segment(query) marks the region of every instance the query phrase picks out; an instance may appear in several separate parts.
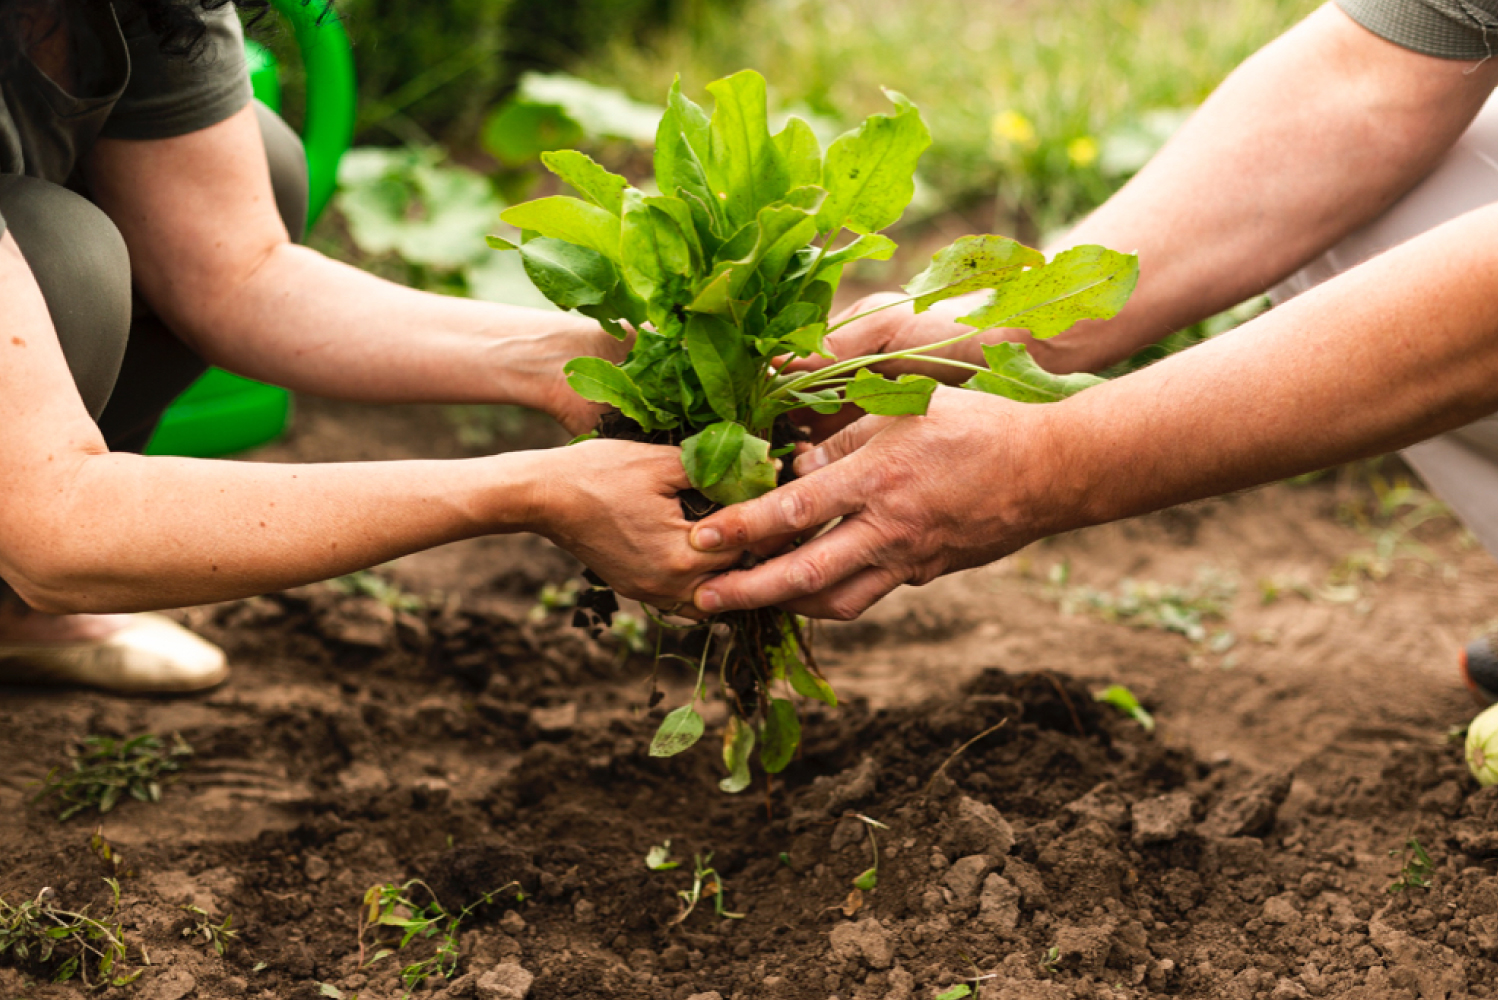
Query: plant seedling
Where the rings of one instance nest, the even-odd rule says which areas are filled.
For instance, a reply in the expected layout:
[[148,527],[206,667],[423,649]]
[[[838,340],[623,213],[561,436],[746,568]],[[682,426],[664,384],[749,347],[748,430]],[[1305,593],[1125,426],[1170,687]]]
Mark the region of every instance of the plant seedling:
[[237,931],[232,929],[232,914],[226,916],[222,923],[215,924],[203,908],[189,904],[181,908],[193,918],[190,925],[184,928],[181,933],[183,938],[192,939],[200,939],[222,957],[226,954],[230,943],[237,937]]
[[1402,857],[1401,869],[1395,881],[1389,885],[1386,891],[1393,894],[1411,889],[1425,889],[1431,886],[1435,873],[1435,867],[1429,855],[1417,838],[1409,837],[1403,849],[1390,850],[1390,857]]
[[1130,689],[1122,685],[1114,684],[1095,694],[1095,701],[1111,705],[1132,718],[1148,733],[1153,733],[1155,728],[1155,719],[1142,705]]
[[405,591],[397,584],[370,570],[361,570],[329,581],[329,586],[338,592],[350,596],[363,596],[373,598],[393,611],[412,613],[421,611],[426,603],[420,598]]
[[[510,883],[484,895],[455,914],[446,910],[428,885],[423,880],[413,879],[400,885],[384,884],[373,886],[364,895],[358,931],[359,967],[364,968],[406,949],[414,940],[435,940],[435,950],[429,957],[405,965],[400,974],[407,990],[414,990],[432,976],[452,978],[460,958],[459,931],[462,923],[478,907],[492,903],[501,894],[518,887],[518,883]],[[365,961],[365,932],[376,927],[394,927],[403,932],[400,941],[393,949],[381,949]],[[409,897],[417,887],[432,898],[428,904],[418,904]],[[517,891],[515,898],[521,900],[524,894]]]
[[962,1000],[973,995],[973,989],[966,983],[959,983],[934,996],[934,1000]]
[[0,955],[21,962],[31,960],[42,964],[57,963],[52,972],[52,982],[62,983],[77,978],[89,989],[129,985],[141,975],[141,969],[127,974],[119,969],[128,956],[123,929],[117,918],[120,902],[120,886],[116,880],[105,878],[113,896],[110,913],[103,920],[90,916],[86,907],[78,911],[65,910],[54,904],[55,890],[46,887],[33,899],[14,906],[0,898]]
[[[687,479],[705,502],[693,515],[760,496],[774,487],[795,440],[785,416],[803,407],[830,414],[849,404],[876,415],[925,414],[938,382],[927,376],[884,377],[871,369],[881,363],[916,357],[961,370],[965,388],[1031,403],[1058,401],[1101,382],[1092,375],[1055,376],[1038,367],[1019,343],[984,345],[982,365],[939,356],[942,351],[993,328],[1023,329],[1044,340],[1082,320],[1111,318],[1124,306],[1138,278],[1137,259],[1097,246],[1077,246],[1052,258],[1000,235],[965,236],[937,253],[897,301],[833,323],[831,308],[845,266],[859,260],[889,260],[897,245],[880,233],[898,221],[913,197],[916,165],[932,139],[918,109],[902,95],[886,90],[894,111],[873,116],[823,149],[807,121],[793,116],[778,134],[769,131],[764,77],[747,70],[707,85],[716,105],[711,116],[673,85],[656,134],[654,195],[572,149],[542,153],[543,164],[582,196],[550,196],[511,207],[501,217],[523,233],[519,244],[491,236],[492,246],[519,252],[528,277],[556,306],[593,317],[622,340],[632,327],[636,338],[623,364],[578,357],[565,366],[570,386],[589,400],[613,406],[633,432],[657,443],[679,444]],[[767,775],[784,770],[800,745],[800,723],[791,694],[836,705],[836,696],[818,672],[796,617],[771,609],[720,615],[713,621],[727,628],[718,680],[732,711],[724,738],[725,792],[747,788],[753,750]],[[975,293],[987,294],[957,321],[966,328],[940,343],[876,355],[837,359],[827,349],[827,336],[880,309],[903,305],[922,313],[941,301]],[[700,672],[691,703],[667,715],[650,752],[669,757],[695,744],[705,728],[694,704],[704,696]]]
[[55,768],[48,773],[33,802],[56,796],[65,805],[57,819],[65,820],[82,811],[92,808],[103,814],[114,808],[123,795],[144,802],[160,802],[164,777],[181,770],[193,750],[178,734],[173,734],[171,745],[167,747],[157,735],[145,734],[128,739],[94,736],[86,736],[76,749],[69,751],[69,768]]
[[685,922],[703,897],[712,897],[716,914],[721,918],[734,919],[743,919],[746,914],[727,911],[724,902],[724,884],[718,872],[710,866],[712,856],[710,852],[705,855],[694,855],[693,885],[688,889],[679,890],[678,895],[683,903],[683,910],[669,924],[674,926]]
[[1039,963],[1041,970],[1048,974],[1056,974],[1060,956],[1059,947],[1053,946],[1044,951]]
[[679,867],[679,862],[671,861],[670,856],[671,841],[667,839],[662,844],[652,847],[647,853],[645,860],[646,867],[652,871],[666,871],[673,870]]

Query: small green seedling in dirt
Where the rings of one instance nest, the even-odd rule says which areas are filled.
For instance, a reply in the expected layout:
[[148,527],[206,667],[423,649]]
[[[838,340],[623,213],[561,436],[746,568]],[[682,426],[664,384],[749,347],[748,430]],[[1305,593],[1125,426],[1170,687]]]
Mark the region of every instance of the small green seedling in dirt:
[[862,814],[855,814],[855,818],[864,823],[868,834],[871,851],[871,866],[855,878],[853,883],[855,890],[862,892],[869,892],[876,888],[878,882],[879,854],[877,838],[875,833],[876,829],[888,831],[889,826]]
[[392,610],[399,612],[415,613],[424,609],[425,603],[421,598],[407,592],[397,584],[370,570],[360,570],[350,574],[330,580],[328,585],[336,591],[345,595],[371,597]]
[[157,735],[146,734],[127,739],[87,735],[78,747],[69,752],[68,768],[54,768],[41,783],[42,788],[33,799],[35,803],[54,796],[64,804],[58,820],[65,820],[82,811],[92,808],[101,814],[110,812],[124,795],[143,802],[159,802],[162,795],[163,779],[181,769],[194,750],[176,733],[168,747]]
[[117,918],[120,902],[120,885],[113,879],[105,879],[113,895],[110,912],[103,920],[90,916],[86,907],[78,911],[65,910],[54,905],[55,890],[45,887],[35,899],[14,906],[0,898],[0,957],[52,966],[52,982],[62,983],[77,978],[89,989],[129,985],[141,975],[141,970],[125,974],[120,968],[128,956],[122,927]]
[[183,928],[181,935],[187,939],[200,940],[211,947],[221,957],[226,954],[230,943],[237,937],[237,931],[232,929],[232,914],[226,916],[222,923],[214,923],[212,919],[201,907],[189,904],[181,908],[193,918],[189,926]]
[[544,584],[537,596],[537,603],[530,609],[529,618],[534,622],[544,622],[552,611],[573,608],[576,604],[579,591],[583,585],[576,579],[571,579],[559,585],[550,583]]
[[1053,975],[1057,972],[1057,968],[1060,958],[1060,954],[1059,947],[1053,946],[1044,951],[1039,963],[1040,968],[1044,973]]
[[104,836],[101,826],[89,838],[89,849],[96,857],[110,865],[115,874],[122,877],[133,877],[135,873],[125,867],[126,863],[123,855]]
[[[1038,339],[1052,338],[1082,320],[1111,318],[1124,306],[1138,278],[1137,258],[1096,246],[1073,247],[1052,258],[1001,235],[965,236],[935,254],[930,265],[905,286],[906,297],[865,312],[905,305],[919,313],[956,296],[986,293],[958,322],[967,328],[938,344],[870,356],[837,358],[827,349],[827,337],[862,316],[831,320],[831,309],[845,266],[860,260],[889,260],[897,245],[881,232],[897,222],[914,196],[916,165],[932,139],[918,109],[901,94],[885,91],[894,107],[839,137],[825,150],[807,121],[793,116],[778,134],[769,132],[765,79],[748,69],[707,86],[716,103],[711,116],[673,85],[656,133],[655,194],[639,189],[576,150],[543,152],[542,163],[582,197],[552,196],[513,206],[501,218],[521,232],[520,244],[491,236],[492,246],[518,252],[528,277],[556,306],[595,318],[619,338],[636,337],[622,365],[594,357],[573,359],[564,367],[570,385],[583,397],[615,408],[593,434],[678,445],[692,492],[681,497],[689,518],[762,495],[777,485],[797,440],[788,415],[805,407],[828,414],[846,406],[890,416],[925,414],[938,382],[924,375],[882,376],[872,366],[913,357],[961,369],[965,388],[1028,403],[1057,402],[1103,381],[1091,375],[1052,376],[1015,343],[983,345],[983,365],[936,355],[991,328],[1025,329]],[[779,773],[794,759],[802,734],[793,695],[834,705],[837,697],[818,671],[799,619],[777,608],[715,616],[706,647],[719,646],[719,688],[731,708],[724,747],[728,793],[748,788],[753,751],[766,774]],[[695,703],[704,696],[700,672],[691,703],[667,715],[650,752],[660,757],[684,752],[705,730]]]
[[1095,701],[1113,706],[1136,721],[1147,733],[1153,733],[1155,728],[1155,719],[1142,705],[1130,689],[1122,685],[1114,684],[1095,694]]
[[1431,886],[1435,873],[1435,867],[1428,853],[1416,838],[1409,837],[1403,849],[1390,850],[1390,857],[1402,857],[1401,869],[1396,880],[1388,886],[1386,892],[1393,894],[1412,889],[1426,889]]
[[646,867],[652,871],[666,871],[673,870],[679,867],[679,862],[670,860],[670,850],[671,842],[668,838],[662,844],[652,847],[647,853],[645,860]]
[[358,1000],[358,993],[346,994],[338,987],[330,983],[322,982],[318,982],[318,995],[332,1000]]
[[710,866],[712,854],[694,855],[693,885],[677,892],[683,903],[683,909],[668,925],[677,925],[685,922],[703,897],[712,897],[716,914],[721,918],[734,919],[743,919],[746,914],[727,911],[724,902],[725,887],[719,873]]
[[[431,977],[452,978],[460,958],[459,933],[462,922],[477,908],[491,903],[502,894],[514,889],[517,901],[523,898],[517,883],[510,883],[482,896],[455,914],[445,909],[429,886],[423,880],[413,879],[400,885],[384,884],[373,886],[364,894],[358,930],[359,968],[364,968],[406,949],[414,940],[435,940],[435,950],[429,957],[409,964],[401,970],[401,979],[408,990],[414,990]],[[366,931],[380,927],[391,927],[401,930],[401,939],[394,948],[382,948],[366,961]],[[421,889],[432,901],[419,905],[410,898],[413,889]]]
[[973,995],[973,989],[966,983],[959,983],[940,993],[936,994],[933,1000],[962,1000]]

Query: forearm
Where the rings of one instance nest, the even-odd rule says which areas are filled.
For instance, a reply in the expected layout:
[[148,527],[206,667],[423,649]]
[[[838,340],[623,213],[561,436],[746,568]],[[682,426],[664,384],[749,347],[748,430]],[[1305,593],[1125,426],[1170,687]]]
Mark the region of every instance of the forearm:
[[55,611],[125,611],[199,604],[262,593],[345,573],[435,545],[480,534],[529,529],[544,505],[534,452],[455,462],[405,462],[296,466],[78,453],[59,455],[61,467],[44,476],[19,476],[0,492],[0,511],[11,510],[1,565],[22,597],[39,608]]
[[175,321],[209,361],[240,374],[322,396],[374,402],[514,403],[538,408],[554,383],[559,360],[590,352],[598,342],[598,325],[575,315],[463,299],[408,289],[290,243],[278,246],[252,274],[226,291],[186,299],[193,307]]
[[1498,208],[1475,211],[1404,244],[1214,341],[1045,409],[1044,440],[1054,453],[1057,483],[1046,488],[1060,515],[1042,527],[1047,533],[1132,515],[1269,481],[1407,445],[1498,410],[1498,322],[1492,310],[1493,289],[1498,288]]
[[1469,124],[1498,79],[1493,62],[1478,65],[1423,56],[1381,40],[1329,4],[1247,61],[1224,82],[1158,156],[1109,201],[1067,235],[1064,245],[1094,243],[1140,254],[1141,278],[1135,295],[1120,316],[1108,322],[1086,323],[1036,348],[1037,359],[1053,372],[1099,370],[1172,332],[1262,292],[1377,215],[1428,173]]

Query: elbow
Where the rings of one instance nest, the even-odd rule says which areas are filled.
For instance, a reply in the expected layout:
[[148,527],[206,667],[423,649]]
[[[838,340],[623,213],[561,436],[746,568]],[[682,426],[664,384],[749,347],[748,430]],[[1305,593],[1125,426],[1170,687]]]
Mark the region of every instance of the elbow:
[[4,581],[19,600],[34,611],[55,615],[75,614],[100,611],[86,590],[74,576],[39,566],[29,566],[17,571],[9,571],[4,576]]
[[123,609],[114,606],[107,588],[99,586],[103,581],[98,558],[89,558],[78,546],[30,545],[7,547],[8,551],[0,552],[0,578],[20,600],[33,610],[54,615],[115,612]]

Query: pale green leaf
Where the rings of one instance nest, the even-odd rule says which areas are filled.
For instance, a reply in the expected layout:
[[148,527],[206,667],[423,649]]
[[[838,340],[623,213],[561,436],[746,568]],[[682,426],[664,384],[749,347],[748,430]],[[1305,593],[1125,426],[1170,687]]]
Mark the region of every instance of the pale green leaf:
[[764,77],[752,70],[745,70],[706,86],[716,103],[710,123],[710,138],[707,170],[714,194],[723,206],[728,220],[732,225],[741,225],[755,218],[760,210],[781,199],[790,188],[786,165],[769,131],[767,116],[766,87]]
[[670,861],[670,855],[671,841],[668,839],[661,844],[652,847],[647,853],[645,863],[648,869],[654,871],[664,871],[673,870],[679,867],[679,863]]
[[1130,689],[1122,685],[1114,684],[1095,694],[1095,700],[1113,706],[1131,717],[1147,732],[1152,733],[1155,728],[1155,719],[1142,705]]
[[663,110],[659,107],[634,101],[619,90],[597,85],[567,74],[528,73],[521,77],[517,99],[539,105],[549,105],[560,109],[589,136],[625,139],[642,144],[651,142]]
[[833,233],[843,226],[861,233],[878,232],[897,221],[914,196],[914,174],[918,160],[932,140],[917,108],[899,93],[885,91],[898,108],[893,115],[872,115],[857,129],[836,139],[825,157],[822,186],[829,193],[817,217],[822,233]]
[[988,304],[957,321],[981,329],[1004,327],[1028,329],[1037,339],[1051,338],[1083,320],[1112,318],[1124,307],[1138,280],[1138,258],[1091,244],[1064,251],[1045,265],[1026,271],[994,293]]
[[877,867],[871,867],[863,872],[853,880],[854,887],[862,891],[867,892],[874,890],[877,886],[878,882],[878,871]]
[[622,272],[631,289],[643,299],[650,300],[663,288],[672,283],[672,276],[685,278],[693,273],[690,247],[675,220],[664,212],[650,205],[642,193],[634,189],[627,189],[624,195],[624,213],[622,221]]
[[553,303],[564,310],[602,303],[617,283],[618,275],[612,263],[599,252],[564,241],[543,237],[522,245],[519,250],[526,274],[538,289]]
[[592,203],[617,216],[623,213],[623,193],[628,184],[625,178],[609,171],[583,153],[573,150],[558,150],[541,154],[542,163],[554,174],[570,185]]
[[822,173],[822,155],[819,140],[811,127],[803,118],[792,116],[787,120],[783,129],[773,137],[786,169],[788,188],[793,189],[808,185],[820,185]]
[[725,421],[711,425],[681,443],[682,464],[693,487],[700,491],[719,482],[732,466],[737,465],[747,432],[741,423]]
[[678,708],[667,715],[658,729],[649,747],[649,755],[655,757],[669,757],[684,752],[697,742],[703,734],[705,726],[702,716],[689,704]]
[[869,413],[883,415],[919,415],[925,413],[938,383],[933,378],[907,374],[893,380],[861,368],[844,389],[846,400],[856,404]]
[[826,349],[824,342],[828,327],[823,322],[802,327],[783,337],[779,340],[790,352],[801,358],[815,354],[829,359],[833,357]]
[[1027,403],[1045,403],[1059,401],[1105,381],[1097,376],[1081,373],[1057,376],[1046,371],[1033,361],[1024,345],[1006,342],[997,344],[984,344],[982,350],[990,371],[974,374],[964,387]]
[[603,359],[594,357],[580,357],[567,362],[563,369],[569,385],[585,399],[614,406],[648,430],[672,426],[670,421],[662,418],[661,414],[647,403],[639,389],[626,373],[617,366]]
[[800,695],[820,701],[835,708],[838,702],[834,691],[827,681],[813,672],[796,653],[793,640],[789,640],[776,651],[784,650],[786,654],[786,668],[792,689]]
[[720,781],[720,789],[727,793],[735,794],[749,787],[751,780],[749,763],[755,740],[754,728],[736,715],[731,715],[723,739],[723,758],[730,775]]
[[513,206],[502,213],[501,218],[514,227],[590,248],[617,262],[620,258],[621,223],[619,217],[602,208],[579,199],[563,196],[552,196]]
[[800,743],[801,733],[800,723],[794,706],[789,700],[781,698],[771,698],[761,732],[760,756],[761,764],[768,773],[780,773],[791,762]]
[[962,237],[933,256],[932,264],[903,287],[908,294],[916,297],[913,311],[921,313],[937,302],[978,290],[998,288],[1022,274],[1024,269],[1042,265],[1046,262],[1043,254],[1006,237],[983,235]]

